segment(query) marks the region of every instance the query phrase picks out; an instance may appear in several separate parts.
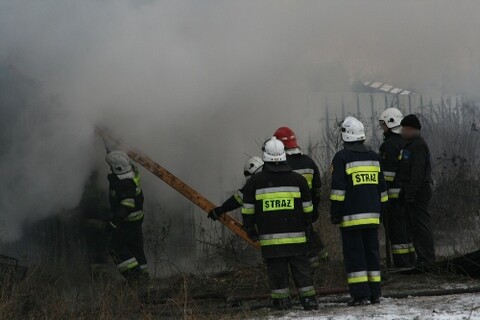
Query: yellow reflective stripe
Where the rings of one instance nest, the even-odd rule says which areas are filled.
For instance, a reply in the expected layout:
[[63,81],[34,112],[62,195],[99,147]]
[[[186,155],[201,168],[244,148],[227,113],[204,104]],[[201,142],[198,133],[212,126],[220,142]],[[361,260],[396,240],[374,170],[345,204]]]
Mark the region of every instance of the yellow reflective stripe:
[[381,282],[381,272],[379,271],[368,271],[367,273],[368,277],[368,281],[371,282]]
[[340,225],[340,227],[346,227],[363,225],[372,224],[379,224],[380,222],[380,214],[376,213],[364,213],[362,214],[357,214],[353,215],[345,216],[342,218],[343,220]]
[[313,204],[311,204],[311,205],[307,207],[303,207],[304,214],[305,213],[312,213],[314,209]]
[[241,205],[243,205],[243,199],[237,194],[235,194],[234,197],[237,202]]
[[368,275],[366,271],[361,271],[357,272],[347,273],[347,280],[349,284],[353,284],[360,283],[368,282]]
[[381,200],[382,204],[383,202],[387,202],[389,198],[389,197],[388,193],[385,192],[381,194]]
[[118,268],[120,272],[125,272],[138,266],[139,265],[137,260],[135,259],[137,258],[131,258],[129,259],[124,261],[117,265],[117,269]]
[[301,197],[301,193],[299,192],[274,192],[270,193],[258,194],[256,196],[256,200],[272,199],[281,198],[299,198]]
[[126,198],[128,199],[124,199],[119,203],[122,205],[127,207],[134,208],[135,206],[135,200],[131,198]]
[[380,167],[374,166],[360,166],[356,167],[353,167],[346,170],[346,173],[349,175],[353,173],[362,172],[380,172]]
[[362,219],[350,221],[347,221],[341,222],[340,227],[347,227],[363,225],[372,224],[380,224],[380,219],[376,218],[372,218],[368,219]]
[[125,221],[129,221],[130,222],[139,220],[143,218],[144,216],[144,214],[143,210],[138,211],[134,212],[133,212],[128,215],[125,219]]
[[244,203],[242,207],[242,214],[249,215],[254,214],[255,212],[255,206],[251,204]]
[[304,177],[307,182],[307,184],[310,190],[311,188],[312,190],[313,184],[313,174],[303,174],[302,176]]
[[386,176],[385,177],[385,181],[388,182],[393,182],[394,181],[394,177]]
[[277,245],[292,244],[297,244],[306,243],[306,238],[304,235],[303,237],[283,238],[276,239],[272,239],[260,240],[260,244],[263,246]]
[[332,189],[331,191],[330,200],[335,201],[344,201],[345,199],[346,191],[344,190],[338,190]]

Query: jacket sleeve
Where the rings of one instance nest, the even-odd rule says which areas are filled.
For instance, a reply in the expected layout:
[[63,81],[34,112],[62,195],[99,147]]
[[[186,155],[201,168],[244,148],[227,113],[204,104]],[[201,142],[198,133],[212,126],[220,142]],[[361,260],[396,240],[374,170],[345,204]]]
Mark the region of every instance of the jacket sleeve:
[[415,199],[416,194],[421,187],[424,182],[425,176],[426,167],[428,159],[428,151],[425,145],[418,143],[412,144],[411,157],[411,176],[410,181],[404,190],[405,194],[405,198],[407,202]]
[[337,221],[342,217],[345,198],[347,190],[347,176],[345,170],[345,164],[338,152],[334,157],[332,161],[331,168],[331,177],[332,175],[330,198],[331,203],[330,212],[332,221]]
[[122,221],[131,213],[135,210],[136,204],[135,199],[136,191],[136,187],[132,181],[128,180],[124,180],[117,185],[113,191],[113,196],[118,205],[112,207],[112,211],[113,215],[112,220],[114,222],[118,222]]
[[313,206],[311,194],[307,183],[305,179],[302,177],[300,178],[299,178],[301,197],[303,213],[304,213],[306,225],[310,225],[312,222],[312,215],[314,210],[314,206]]
[[224,213],[232,211],[242,207],[243,203],[243,193],[240,189],[238,192],[227,199],[221,206],[221,211]]
[[242,216],[244,228],[247,230],[253,228],[255,224],[255,201],[254,176],[247,181],[246,185],[242,188],[243,194]]
[[396,148],[392,144],[388,143],[384,143],[380,149],[381,163],[381,168],[384,175],[386,181],[388,185],[394,182],[396,174],[398,170],[398,159],[399,155]]

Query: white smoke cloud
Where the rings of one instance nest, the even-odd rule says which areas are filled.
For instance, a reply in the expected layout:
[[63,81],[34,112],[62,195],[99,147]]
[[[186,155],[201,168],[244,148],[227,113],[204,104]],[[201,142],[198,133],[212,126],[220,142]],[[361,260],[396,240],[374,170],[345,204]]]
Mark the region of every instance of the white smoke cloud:
[[[78,203],[85,179],[90,171],[104,156],[94,144],[93,125],[102,124],[112,128],[133,145],[148,154],[215,201],[220,201],[221,190],[232,190],[241,180],[241,167],[247,154],[259,154],[256,142],[270,136],[279,125],[292,125],[304,144],[317,132],[308,103],[311,90],[346,91],[349,78],[378,79],[403,87],[426,91],[441,90],[475,96],[480,82],[479,3],[472,1],[228,1],[149,1],[0,0],[0,65],[11,66],[36,82],[35,94],[28,99],[28,107],[21,112],[33,120],[28,126],[14,126],[8,129],[18,135],[12,147],[5,150],[0,158],[0,166],[5,179],[0,191],[0,210],[11,239],[18,237],[24,222],[37,220],[63,208],[72,208]],[[162,194],[172,195],[152,177],[145,182],[152,188],[158,186]],[[146,188],[147,195],[154,196],[157,192]],[[2,108],[19,108],[15,105],[1,105]]]

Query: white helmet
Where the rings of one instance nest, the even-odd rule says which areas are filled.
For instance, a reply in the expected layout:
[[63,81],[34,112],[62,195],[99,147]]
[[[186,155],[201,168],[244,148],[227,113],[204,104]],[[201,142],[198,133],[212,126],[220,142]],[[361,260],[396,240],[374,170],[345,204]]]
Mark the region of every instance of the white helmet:
[[250,158],[249,158],[245,164],[244,167],[244,175],[246,176],[250,176],[254,174],[262,168],[264,164],[263,160],[259,157],[258,156],[254,156]]
[[117,175],[121,175],[129,172],[132,171],[132,166],[129,159],[128,155],[125,152],[121,151],[113,151],[109,153],[108,153],[106,157],[106,162],[109,164],[111,168],[113,173]]
[[348,142],[363,141],[366,139],[364,127],[362,123],[357,119],[355,117],[349,116],[343,122],[341,126],[342,135],[342,139],[344,142]]
[[392,132],[399,134],[400,134],[401,130],[401,126],[400,124],[403,118],[401,111],[396,108],[389,108],[382,112],[379,120],[384,122],[388,128],[390,128]]
[[286,161],[286,156],[284,144],[279,140],[275,137],[273,137],[267,141],[264,145],[263,150],[263,161],[266,162],[282,162]]

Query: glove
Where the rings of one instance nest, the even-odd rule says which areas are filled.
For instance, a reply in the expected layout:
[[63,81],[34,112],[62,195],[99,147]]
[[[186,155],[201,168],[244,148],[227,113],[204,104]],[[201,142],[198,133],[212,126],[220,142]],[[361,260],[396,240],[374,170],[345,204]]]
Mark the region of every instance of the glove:
[[217,207],[213,209],[208,213],[208,218],[209,218],[215,221],[219,219],[224,213],[221,208],[222,207]]

